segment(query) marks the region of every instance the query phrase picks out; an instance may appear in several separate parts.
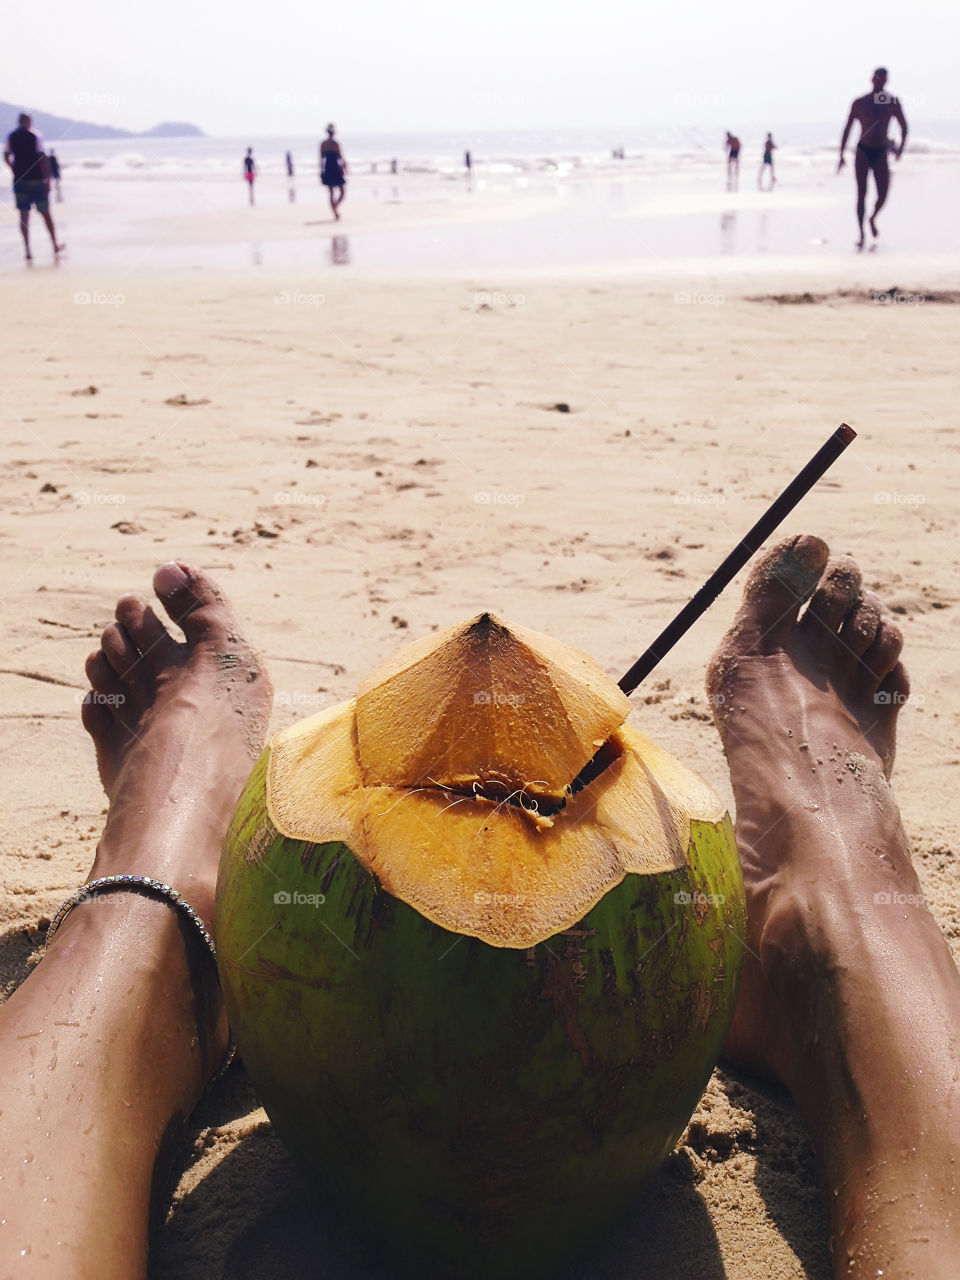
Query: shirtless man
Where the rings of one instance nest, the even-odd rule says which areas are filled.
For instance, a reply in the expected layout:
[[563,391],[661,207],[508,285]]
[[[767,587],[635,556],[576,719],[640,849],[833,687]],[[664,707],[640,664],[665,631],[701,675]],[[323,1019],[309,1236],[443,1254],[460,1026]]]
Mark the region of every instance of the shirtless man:
[[[898,628],[848,556],[831,559],[819,538],[793,537],[762,554],[748,580],[742,608],[707,672],[736,800],[736,828],[747,894],[747,953],[738,1008],[725,1052],[745,1069],[778,1078],[791,1090],[815,1140],[838,1280],[956,1280],[960,1244],[958,1048],[960,973],[922,896],[890,784],[898,712],[909,692]],[[156,894],[112,893],[109,906],[80,905],[69,912],[43,958],[0,1010],[0,1276],[28,1280],[142,1280],[146,1274],[150,1204],[162,1167],[227,1046],[227,1026],[214,966],[193,925]],[[90,876],[130,873],[156,877],[178,888],[211,929],[219,852],[231,813],[265,736],[272,699],[267,673],[240,631],[224,596],[204,572],[173,561],[154,575],[154,592],[181,641],[142,596],[124,596],[86,669],[91,688],[82,710],[110,806]]]
[[727,152],[727,186],[728,190],[735,188],[739,177],[739,157],[741,146],[741,139],[727,130],[725,145]]
[[893,155],[898,162],[904,149],[908,131],[907,123],[899,100],[885,92],[884,88],[888,77],[887,69],[880,67],[873,74],[873,91],[857,99],[852,103],[841,140],[837,173],[845,167],[844,151],[854,123],[860,123],[861,134],[856,146],[855,171],[857,186],[857,215],[859,230],[858,249],[864,246],[864,218],[868,177],[872,169],[874,175],[877,199],[868,223],[875,239],[879,235],[875,219],[886,200],[890,181],[888,158],[890,120],[895,119],[901,128],[901,140]]

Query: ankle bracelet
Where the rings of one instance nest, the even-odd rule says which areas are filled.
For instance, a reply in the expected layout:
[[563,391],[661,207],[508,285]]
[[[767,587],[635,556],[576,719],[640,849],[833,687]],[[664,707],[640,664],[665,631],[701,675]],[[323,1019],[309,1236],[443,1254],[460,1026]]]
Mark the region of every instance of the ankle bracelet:
[[[214,941],[198,913],[180,894],[178,890],[156,879],[132,874],[104,876],[84,884],[60,905],[48,928],[45,945],[48,946],[65,918],[74,907],[84,902],[97,897],[99,893],[121,890],[129,890],[161,898],[176,907],[197,929],[216,966],[217,955]],[[224,1060],[210,1080],[211,1084],[224,1074],[232,1062],[236,1052],[236,1047],[231,1036]]]

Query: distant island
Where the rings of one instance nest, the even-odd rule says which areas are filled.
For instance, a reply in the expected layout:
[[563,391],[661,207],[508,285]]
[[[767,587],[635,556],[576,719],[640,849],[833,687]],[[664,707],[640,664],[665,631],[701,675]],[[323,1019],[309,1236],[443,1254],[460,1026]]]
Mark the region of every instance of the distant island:
[[65,140],[101,140],[112,139],[201,137],[206,136],[196,125],[180,122],[164,122],[140,133],[108,126],[78,121],[44,112],[33,110],[27,105],[18,105],[0,101],[0,133],[4,137],[16,127],[19,114],[25,110],[31,115],[34,125],[47,142]]

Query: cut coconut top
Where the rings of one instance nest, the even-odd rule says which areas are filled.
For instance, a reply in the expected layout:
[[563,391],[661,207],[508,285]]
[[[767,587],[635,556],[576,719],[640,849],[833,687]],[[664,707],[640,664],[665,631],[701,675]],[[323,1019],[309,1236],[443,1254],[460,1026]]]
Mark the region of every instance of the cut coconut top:
[[[691,820],[719,823],[726,807],[697,776],[622,722],[630,703],[588,658],[549,639],[485,615],[405,648],[363,684],[359,697],[280,731],[270,743],[266,785],[267,813],[278,831],[289,838],[317,843],[342,841],[388,892],[442,927],[501,947],[528,948],[575,924],[626,875],[673,871],[687,862]],[[573,795],[569,785],[602,745],[588,783]]]
[[377,668],[360,686],[356,706],[359,761],[365,784],[401,787],[438,786],[460,791],[492,782],[533,795],[561,798],[587,762],[628,715],[632,705],[615,683],[586,655],[537,632],[505,622],[486,612],[469,621],[409,644]]

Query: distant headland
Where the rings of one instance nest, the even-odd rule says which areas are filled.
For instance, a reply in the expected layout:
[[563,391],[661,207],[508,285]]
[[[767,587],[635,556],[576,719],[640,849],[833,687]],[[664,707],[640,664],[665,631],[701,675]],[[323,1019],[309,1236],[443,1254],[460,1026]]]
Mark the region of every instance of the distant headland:
[[35,127],[43,136],[45,141],[140,138],[177,138],[206,136],[202,130],[193,124],[178,122],[164,122],[140,133],[109,126],[78,121],[33,109],[27,104],[17,105],[0,100],[0,133],[4,137],[17,126],[18,115],[25,110],[31,115]]

